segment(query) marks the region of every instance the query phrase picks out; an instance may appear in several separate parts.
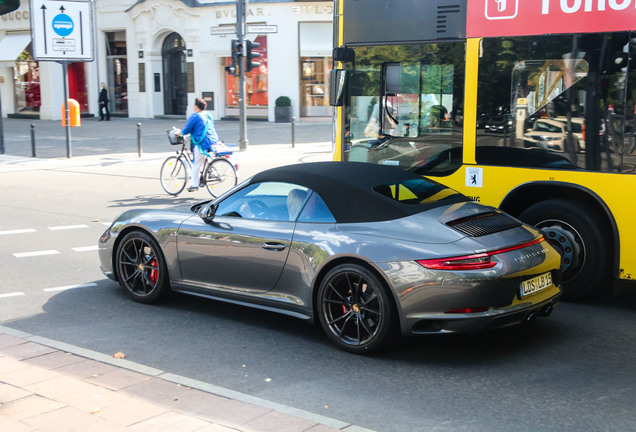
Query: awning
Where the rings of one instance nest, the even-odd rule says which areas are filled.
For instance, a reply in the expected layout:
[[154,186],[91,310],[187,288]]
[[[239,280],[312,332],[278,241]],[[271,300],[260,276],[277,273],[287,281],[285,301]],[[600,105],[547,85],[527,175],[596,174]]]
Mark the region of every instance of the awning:
[[0,40],[0,62],[14,62],[31,41],[31,33],[17,33],[15,34],[8,34]]

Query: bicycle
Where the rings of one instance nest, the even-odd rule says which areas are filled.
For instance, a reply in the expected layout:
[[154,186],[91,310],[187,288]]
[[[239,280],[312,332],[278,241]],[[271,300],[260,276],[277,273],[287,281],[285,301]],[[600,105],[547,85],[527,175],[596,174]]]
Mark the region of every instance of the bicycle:
[[[192,155],[189,150],[190,144],[190,137],[175,136],[173,130],[168,132],[168,139],[172,145],[181,144],[181,149],[176,156],[170,156],[164,160],[160,172],[160,179],[163,189],[169,194],[175,196],[183,191],[190,178],[189,172],[192,168]],[[229,160],[232,150],[226,147],[228,149],[215,152],[213,157],[206,157],[201,176],[199,187],[205,186],[209,193],[216,198],[234,187],[237,183],[237,174],[235,165]]]

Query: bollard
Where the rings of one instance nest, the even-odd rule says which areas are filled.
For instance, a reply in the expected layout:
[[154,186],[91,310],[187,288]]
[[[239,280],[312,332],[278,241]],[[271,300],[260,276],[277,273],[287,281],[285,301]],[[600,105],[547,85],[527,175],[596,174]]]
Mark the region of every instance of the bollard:
[[137,123],[137,137],[138,151],[138,155],[141,159],[142,155],[142,147],[141,128],[141,123]]
[[292,148],[296,147],[295,146],[295,117],[291,117],[291,138]]
[[32,122],[30,125],[31,144],[32,156],[32,157],[36,158],[36,151],[35,132],[35,126]]

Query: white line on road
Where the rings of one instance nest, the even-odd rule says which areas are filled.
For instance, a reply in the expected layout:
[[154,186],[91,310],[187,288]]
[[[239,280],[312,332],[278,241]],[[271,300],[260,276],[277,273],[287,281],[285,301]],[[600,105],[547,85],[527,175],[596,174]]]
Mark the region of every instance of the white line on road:
[[86,225],[67,225],[65,226],[58,226],[48,227],[49,230],[66,230],[73,229],[88,228],[88,226]]
[[29,233],[36,232],[36,230],[34,229],[21,229],[17,230],[12,230],[0,231],[0,235],[19,234],[25,233]]
[[6,298],[10,297],[23,296],[25,295],[24,292],[11,292],[13,293],[0,294],[0,298]]
[[98,246],[96,245],[93,246],[79,247],[72,248],[73,251],[78,252],[94,251],[98,250]]
[[94,283],[88,283],[86,284],[82,284],[65,286],[50,288],[43,289],[43,291],[48,292],[52,292],[63,291],[73,289],[81,288],[94,287],[98,285]]
[[50,255],[59,254],[59,251],[55,250],[45,250],[41,251],[28,252],[20,253],[14,253],[13,255],[18,258],[29,257],[39,256]]

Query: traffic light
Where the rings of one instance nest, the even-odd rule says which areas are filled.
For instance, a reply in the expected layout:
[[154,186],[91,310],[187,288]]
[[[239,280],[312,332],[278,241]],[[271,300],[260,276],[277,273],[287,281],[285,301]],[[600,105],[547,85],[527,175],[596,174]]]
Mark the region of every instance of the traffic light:
[[0,15],[1,15],[14,11],[20,7],[20,0],[0,0]]
[[246,55],[246,71],[250,71],[253,69],[258,67],[260,63],[258,62],[254,62],[253,60],[260,57],[260,53],[253,52],[253,50],[261,45],[258,43],[247,40]]
[[239,40],[233,39],[231,42],[231,65],[225,67],[226,72],[231,75],[238,76],[239,72],[239,65],[243,55],[243,50]]

